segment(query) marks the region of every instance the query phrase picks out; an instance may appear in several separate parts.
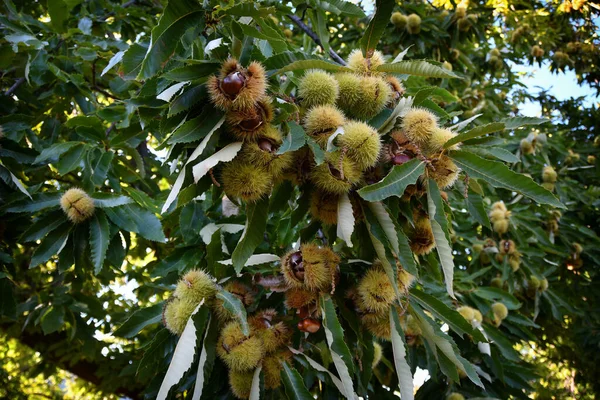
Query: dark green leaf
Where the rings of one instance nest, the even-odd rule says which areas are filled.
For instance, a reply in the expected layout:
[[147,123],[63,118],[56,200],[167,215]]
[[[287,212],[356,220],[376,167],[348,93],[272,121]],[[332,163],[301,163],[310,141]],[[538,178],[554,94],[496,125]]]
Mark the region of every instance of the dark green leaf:
[[553,194],[536,183],[529,177],[515,173],[503,164],[495,161],[487,160],[473,154],[463,151],[456,151],[449,155],[468,175],[474,178],[482,179],[494,187],[501,187],[518,192],[526,196],[539,203],[546,204],[559,208],[566,208]]
[[304,146],[306,142],[306,136],[303,128],[294,121],[288,123],[290,131],[279,148],[276,154],[284,154],[284,153],[297,150]]
[[197,64],[190,65],[174,69],[165,73],[163,77],[167,79],[180,82],[197,80],[211,75],[217,71],[221,64],[210,61]]
[[246,262],[254,252],[257,246],[262,243],[267,221],[268,213],[268,208],[269,200],[266,196],[256,202],[247,205],[246,213],[247,217],[246,226],[241,238],[232,254],[233,265],[237,273],[240,273]]
[[236,296],[225,290],[220,290],[216,296],[221,301],[224,308],[237,318],[240,324],[243,333],[247,336],[250,334],[250,329],[247,321],[247,317],[246,310],[240,299]]
[[43,315],[41,319],[41,326],[43,331],[45,335],[58,331],[62,327],[64,323],[65,310],[63,306],[51,306]]
[[80,166],[83,157],[88,148],[87,145],[77,144],[64,153],[61,157],[58,163],[56,164],[59,174],[65,175]]
[[71,141],[71,142],[58,143],[50,146],[50,147],[44,149],[40,154],[34,161],[35,164],[42,163],[48,160],[52,161],[58,159],[58,157],[67,151],[72,147],[79,144],[82,144],[82,142]]
[[63,224],[68,223],[65,215],[62,210],[58,210],[44,215],[37,219],[23,234],[20,239],[24,242],[30,242],[38,240],[42,238],[47,234]]
[[107,208],[120,206],[128,204],[133,203],[132,199],[126,196],[109,193],[98,192],[91,194],[91,197],[94,201],[94,206],[101,208]]
[[193,0],[179,0],[169,2],[160,19],[157,26],[153,28],[151,36],[152,38],[150,47],[142,63],[138,78],[142,79],[146,79],[150,78],[160,71],[164,65],[172,56],[176,47],[186,30],[190,28],[198,28],[204,26],[204,18],[205,12],[200,6],[198,2]]
[[487,134],[500,131],[506,128],[504,123],[495,122],[476,127],[468,131],[461,133],[447,141],[444,145],[445,150],[446,149],[457,143],[460,143],[465,141],[471,139]]
[[33,268],[49,260],[53,256],[60,253],[60,252],[66,243],[72,226],[69,224],[64,224],[57,229],[49,233],[41,242],[34,252],[31,259],[29,268]]
[[423,60],[411,60],[409,61],[402,61],[390,64],[383,64],[376,68],[377,71],[395,74],[404,74],[427,77],[438,78],[459,78],[456,74],[439,66],[435,65]]
[[143,329],[147,326],[161,321],[164,304],[162,302],[152,306],[136,310],[128,318],[114,333],[115,336],[127,338],[131,338],[135,336]]
[[90,220],[90,249],[92,262],[95,268],[94,272],[97,276],[101,271],[109,244],[110,239],[109,224],[104,212],[97,210]]
[[361,40],[361,47],[364,57],[367,58],[371,56],[373,51],[375,50],[382,35],[390,20],[391,15],[394,8],[395,2],[387,0],[376,0],[375,5],[375,12]]
[[364,187],[358,191],[359,195],[364,199],[370,201],[380,201],[389,197],[394,196],[401,197],[407,186],[416,183],[417,179],[425,172],[425,166],[423,162],[415,158],[405,164],[399,165],[395,165],[388,174],[380,182],[370,185]]
[[121,206],[115,207],[105,209],[106,214],[113,223],[123,230],[137,233],[149,240],[160,242],[164,242],[166,239],[163,233],[160,221],[154,214],[142,208],[136,204],[129,204]]
[[280,373],[283,384],[287,398],[291,400],[313,400],[313,397],[308,390],[305,385],[301,375],[299,374],[297,370],[289,366],[287,362],[284,362]]

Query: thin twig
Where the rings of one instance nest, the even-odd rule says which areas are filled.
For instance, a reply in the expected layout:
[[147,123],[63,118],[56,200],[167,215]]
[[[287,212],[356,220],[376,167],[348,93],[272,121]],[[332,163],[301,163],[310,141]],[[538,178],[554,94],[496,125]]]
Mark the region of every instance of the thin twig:
[[[287,17],[302,30],[318,45],[324,50],[324,47],[318,35],[314,32],[303,22],[301,18],[295,15],[289,14],[288,13]],[[340,64],[345,66],[346,62],[331,48],[329,48],[329,54],[331,58]]]
[[113,95],[103,89],[98,86],[93,86],[92,88],[96,91],[102,94],[106,97],[113,98],[111,99],[117,100],[121,100],[120,98]]
[[25,78],[24,77],[20,77],[6,92],[6,96],[11,96],[25,80]]

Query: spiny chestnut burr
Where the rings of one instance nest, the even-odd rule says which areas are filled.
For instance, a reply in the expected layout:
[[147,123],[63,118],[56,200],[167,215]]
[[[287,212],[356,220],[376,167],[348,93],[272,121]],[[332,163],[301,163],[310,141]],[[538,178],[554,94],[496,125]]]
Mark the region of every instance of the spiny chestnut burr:
[[282,258],[281,266],[283,275],[286,282],[290,288],[300,288],[312,291],[326,291],[330,289],[334,281],[340,259],[329,247],[320,247],[315,244],[308,243],[302,245],[299,251],[291,251]]
[[266,85],[266,76],[264,68],[259,62],[253,62],[246,68],[242,67],[235,59],[228,59],[222,66],[218,77],[213,75],[208,79],[207,86],[211,100],[216,107],[225,111],[240,112],[245,112],[253,109],[258,101],[265,95]]
[[78,188],[72,188],[63,194],[60,200],[61,208],[71,221],[76,224],[84,221],[93,215],[95,207],[93,199],[84,191]]

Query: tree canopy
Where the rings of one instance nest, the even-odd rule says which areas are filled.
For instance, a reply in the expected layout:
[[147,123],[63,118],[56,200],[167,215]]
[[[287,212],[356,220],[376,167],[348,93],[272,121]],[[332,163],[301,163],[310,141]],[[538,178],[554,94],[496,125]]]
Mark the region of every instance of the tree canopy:
[[[592,399],[599,392],[600,305],[600,180],[598,104],[586,98],[557,98],[545,89],[533,94],[523,82],[527,75],[548,67],[556,76],[573,75],[579,84],[600,93],[599,3],[585,0],[543,1],[348,1],[50,0],[43,2],[4,0],[0,17],[0,309],[0,397],[14,399],[59,398],[398,398],[540,398]],[[540,105],[540,117],[519,115],[524,102]],[[429,378],[417,387],[413,378],[422,369]]]

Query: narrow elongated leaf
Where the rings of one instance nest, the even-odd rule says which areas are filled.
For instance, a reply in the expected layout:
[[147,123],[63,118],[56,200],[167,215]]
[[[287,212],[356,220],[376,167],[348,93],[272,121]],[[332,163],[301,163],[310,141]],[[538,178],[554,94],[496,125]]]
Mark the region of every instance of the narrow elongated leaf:
[[390,307],[390,322],[391,338],[394,360],[399,383],[399,389],[402,400],[414,400],[414,384],[410,366],[406,360],[407,353],[404,338],[404,333],[401,327],[399,317],[395,307]]
[[[273,254],[256,254],[251,256],[245,264],[245,266],[250,266],[264,264],[273,262],[280,261],[281,257],[277,255]],[[227,265],[233,265],[233,259],[229,259],[227,260],[219,261],[220,264]]]
[[349,399],[354,399],[355,395],[351,376],[354,370],[353,360],[349,349],[344,339],[343,330],[337,317],[334,304],[329,296],[325,296],[321,298],[321,306],[323,317],[323,327],[332,358],[337,371],[343,384],[344,390],[343,395]]
[[195,161],[202,153],[206,147],[214,132],[224,123],[225,117],[223,116],[219,121],[207,134],[198,146],[190,156],[182,168],[180,173],[177,178],[162,208],[161,213],[165,213],[169,209],[170,205],[174,202],[182,188],[183,184],[185,180],[186,172],[186,166],[191,162]]
[[515,163],[520,162],[520,158],[516,156],[512,153],[505,149],[500,147],[490,146],[464,146],[462,149],[469,152],[474,153],[481,156],[485,158],[496,158],[502,161],[510,163]]
[[265,196],[256,202],[247,205],[247,220],[245,228],[241,238],[232,254],[233,264],[237,273],[240,273],[243,267],[260,243],[262,243],[267,221],[269,203],[269,199]]
[[202,62],[202,63],[190,65],[174,69],[165,73],[163,77],[166,79],[175,81],[180,82],[197,80],[208,76],[216,72],[220,66],[220,63],[210,62]]
[[200,400],[201,398],[205,382],[210,378],[214,364],[216,350],[216,346],[219,332],[218,320],[210,316],[207,330],[202,343],[202,348],[200,356],[192,400]]
[[97,210],[90,219],[90,244],[91,258],[95,269],[93,273],[97,274],[101,271],[109,244],[110,238],[110,233],[109,224],[105,213]]
[[220,127],[223,122],[223,113],[209,106],[201,115],[184,123],[175,130],[172,136],[166,141],[170,144],[183,143],[190,143],[204,138],[211,132]]
[[484,299],[488,300],[499,301],[506,305],[509,310],[515,310],[520,308],[521,304],[515,296],[508,292],[500,288],[490,287],[479,287],[472,293],[475,295]]
[[220,162],[227,162],[232,160],[238,154],[242,147],[242,142],[235,142],[229,144],[222,149],[212,155],[193,167],[193,172],[194,180],[196,183],[209,172],[209,170],[216,166]]
[[441,263],[445,281],[446,289],[449,295],[453,298],[455,298],[453,287],[454,263],[453,261],[452,250],[447,240],[443,230],[439,223],[432,218],[431,222],[436,248]]
[[505,123],[494,122],[476,127],[468,131],[459,134],[446,142],[443,147],[446,149],[457,143],[458,143],[487,134],[500,131],[505,129]]
[[365,218],[366,225],[374,248],[378,258],[381,262],[384,269],[393,287],[397,297],[401,297],[397,282],[397,267],[395,258],[392,252],[392,247],[383,228],[381,226],[370,207],[364,206],[362,207]]
[[299,60],[292,62],[281,68],[277,72],[277,74],[281,74],[285,72],[291,71],[295,71],[311,69],[320,69],[337,72],[353,72],[350,68],[331,62],[323,60],[315,59],[309,59],[305,60]]
[[[170,365],[164,378],[156,398],[158,400],[165,400],[171,388],[178,383],[183,376],[189,369],[192,365],[196,350],[196,340],[197,336],[202,335],[206,326],[206,322],[209,315],[207,307],[203,307],[203,300],[196,308],[188,320],[184,330],[174,350]],[[198,326],[202,327],[201,332],[196,329],[195,319],[198,320]]]
[[17,213],[26,212],[30,213],[35,212],[49,208],[59,206],[60,196],[61,198],[62,193],[38,193],[31,196],[31,199],[25,199],[14,203],[6,209],[6,212],[11,213]]
[[361,40],[361,49],[365,58],[370,56],[375,49],[385,29],[389,22],[395,3],[395,2],[387,0],[376,0],[375,5],[375,12]]
[[124,230],[137,233],[149,240],[160,242],[164,242],[166,239],[162,230],[161,224],[158,218],[152,213],[135,204],[127,204],[127,205],[105,209],[106,214],[114,224]]
[[49,233],[41,242],[34,252],[30,262],[29,268],[33,268],[49,260],[53,256],[59,254],[67,242],[68,237],[71,230],[72,225],[68,224],[64,224],[57,229]]
[[385,207],[381,202],[372,202],[368,204],[368,205],[375,216],[379,222],[379,224],[384,232],[395,254],[398,254],[400,250],[399,249],[398,237],[394,223],[391,218],[388,211]]
[[357,5],[347,1],[343,0],[317,0],[316,3],[319,7],[325,10],[333,13],[337,15],[343,15],[361,18],[365,17],[364,11]]
[[308,390],[305,385],[301,375],[299,374],[297,370],[289,366],[287,362],[284,362],[280,373],[281,377],[285,390],[288,399],[293,400],[313,400],[313,397]]
[[510,118],[503,118],[500,122],[505,124],[505,129],[510,130],[515,129],[522,126],[529,125],[537,125],[551,121],[547,118],[525,117],[512,117]]
[[102,71],[100,76],[102,77],[103,76],[111,69],[121,61],[123,57],[125,52],[123,51],[119,51],[110,59],[108,64],[106,66]]
[[64,306],[60,305],[51,306],[41,318],[41,326],[43,331],[45,335],[58,331],[62,327],[64,323],[65,310]]
[[99,157],[93,168],[92,182],[97,186],[101,186],[104,182],[108,174],[109,168],[114,156],[114,152],[110,151],[106,151]]
[[500,331],[496,328],[488,324],[483,324],[482,327],[485,332],[491,340],[500,350],[503,356],[507,359],[515,362],[519,362],[521,357],[519,353],[513,348],[513,344],[510,340],[506,338],[505,334]]
[[472,336],[474,340],[485,341],[485,339],[479,331],[473,328],[469,322],[459,313],[455,310],[449,307],[441,301],[434,297],[420,290],[413,288],[411,291],[411,298],[415,299],[423,308],[431,312],[436,317],[448,324],[449,327],[461,337],[465,334]]
[[150,78],[160,71],[165,64],[172,56],[176,47],[186,30],[193,27],[200,27],[204,26],[204,19],[205,11],[200,7],[198,2],[191,0],[181,0],[177,1],[170,1],[165,9],[163,14],[160,19],[157,26],[153,28],[151,36],[151,42],[138,75],[138,79],[146,79]]
[[132,199],[126,196],[111,193],[97,192],[90,195],[94,202],[95,207],[102,208],[107,208],[116,207],[124,205],[133,203]]
[[247,337],[250,333],[249,326],[247,320],[247,315],[246,310],[239,298],[229,292],[225,290],[220,290],[215,296],[223,302],[223,307],[238,319],[243,332]]
[[438,78],[459,78],[459,76],[452,72],[423,60],[410,60],[406,61],[401,61],[390,64],[383,64],[376,68],[377,71],[395,74],[404,74],[427,77]]
[[295,122],[293,121],[288,123],[290,131],[279,148],[276,154],[284,154],[284,153],[297,150],[304,146],[306,142],[306,135],[303,128]]
[[83,143],[79,142],[72,141],[70,142],[58,143],[46,148],[41,152],[39,156],[37,156],[34,162],[36,164],[45,162],[49,160],[54,160],[74,146]]
[[129,317],[114,333],[115,336],[126,338],[131,338],[135,336],[143,329],[147,326],[161,321],[164,303],[162,302],[149,307],[138,309],[132,313]]
[[397,165],[393,167],[386,177],[383,178],[380,182],[364,187],[358,191],[359,195],[364,199],[370,201],[380,201],[389,197],[394,196],[401,197],[408,185],[416,183],[419,176],[423,174],[425,170],[425,164],[416,158],[402,165]]
[[23,234],[20,240],[24,242],[30,242],[38,240],[42,238],[47,234],[62,225],[68,223],[64,214],[60,209],[51,213],[45,214],[36,220]]
[[421,329],[423,336],[428,343],[430,348],[435,351],[435,355],[440,364],[445,361],[449,361],[457,368],[465,373],[473,383],[483,388],[483,385],[476,372],[472,364],[459,355],[458,349],[452,338],[440,330],[438,326],[432,321],[417,307],[410,306],[410,309],[413,316]]
[[334,384],[340,392],[340,393],[344,393],[344,389],[342,381],[336,376],[323,366],[305,354],[291,347],[287,348],[294,354],[303,356],[312,368],[320,372],[327,373]]
[[258,364],[260,365],[255,369],[253,376],[250,393],[249,398],[249,400],[260,400],[261,384],[260,382],[261,378],[262,365]]
[[489,218],[484,205],[482,196],[473,192],[469,192],[467,199],[466,197],[467,207],[470,215],[481,225],[491,229]]
[[5,181],[7,185],[13,185],[30,199],[32,199],[32,197],[23,183],[3,165],[2,161],[0,159],[0,177]]
[[355,219],[351,202],[347,194],[345,193],[340,196],[338,203],[337,212],[337,237],[345,241],[348,247],[352,247],[352,242],[351,237],[354,230]]
[[547,204],[559,208],[566,208],[553,194],[536,183],[529,177],[513,172],[505,165],[499,162],[484,159],[473,154],[463,151],[456,151],[449,155],[455,162],[460,167],[471,177],[485,180],[486,182],[495,187],[501,187],[518,192],[541,204]]

